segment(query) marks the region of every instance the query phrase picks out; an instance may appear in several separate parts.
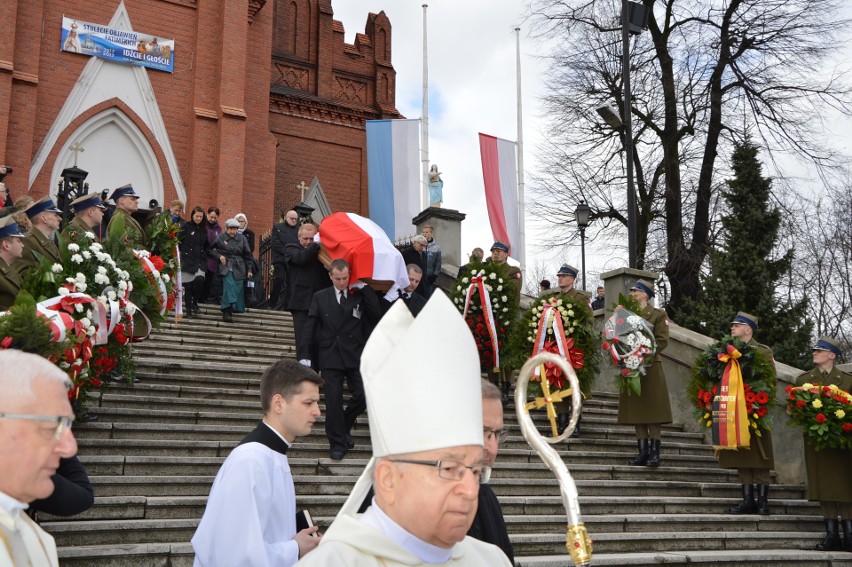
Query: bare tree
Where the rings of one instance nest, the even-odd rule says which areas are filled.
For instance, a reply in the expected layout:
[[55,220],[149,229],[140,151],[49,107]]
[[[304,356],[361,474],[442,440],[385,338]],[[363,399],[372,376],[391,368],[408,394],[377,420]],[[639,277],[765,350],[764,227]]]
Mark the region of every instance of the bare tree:
[[[731,155],[733,142],[744,140],[748,134],[772,155],[796,155],[824,171],[837,164],[837,157],[825,144],[821,110],[829,106],[850,114],[850,86],[840,70],[823,67],[840,46],[850,20],[841,18],[845,0],[642,0],[651,11],[648,32],[634,40],[631,57],[633,141],[636,177],[639,267],[663,267],[671,283],[670,307],[676,310],[700,289],[699,274],[713,241],[716,195],[725,164],[717,164],[717,155]],[[620,0],[532,0],[531,12],[541,36],[557,46],[548,80],[550,92],[545,101],[550,120],[543,172],[531,183],[537,201],[530,208],[538,217],[560,229],[574,223],[572,212],[581,198],[593,207],[592,239],[605,232],[617,243],[624,238],[607,229],[611,223],[626,224],[624,189],[624,131],[604,126],[594,110],[603,104],[623,108],[620,51]],[[557,246],[575,238],[574,231],[555,231],[550,240]]]

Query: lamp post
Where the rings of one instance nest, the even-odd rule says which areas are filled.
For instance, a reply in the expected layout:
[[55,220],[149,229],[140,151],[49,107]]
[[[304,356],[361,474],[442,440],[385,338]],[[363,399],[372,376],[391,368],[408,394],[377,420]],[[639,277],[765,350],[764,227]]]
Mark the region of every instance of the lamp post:
[[580,231],[581,243],[581,255],[582,277],[582,290],[586,292],[586,274],[585,251],[585,229],[590,225],[592,209],[582,199],[575,210],[575,218]]

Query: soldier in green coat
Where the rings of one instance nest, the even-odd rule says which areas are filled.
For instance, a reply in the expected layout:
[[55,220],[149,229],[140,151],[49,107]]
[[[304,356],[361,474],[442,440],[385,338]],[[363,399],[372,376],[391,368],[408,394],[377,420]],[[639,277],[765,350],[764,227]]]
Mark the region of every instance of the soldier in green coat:
[[[559,293],[561,298],[566,298],[574,302],[584,305],[589,306],[591,295],[589,292],[579,290],[574,287],[574,285],[578,272],[577,268],[567,264],[563,264],[557,272],[557,280],[558,286],[554,293]],[[562,434],[567,427],[570,420],[571,406],[570,401],[566,400],[554,404],[557,414],[557,419],[558,433]],[[590,308],[588,314],[588,318],[585,322],[590,328],[593,324],[593,317]],[[579,418],[576,427],[571,436],[576,438],[580,433],[580,423]]]
[[[770,470],[775,467],[771,432],[761,428],[751,432],[749,448],[744,449],[719,451],[719,464],[721,468],[736,469],[742,486],[743,500],[728,511],[733,514],[752,514],[769,515],[768,499],[769,487],[771,481]],[[751,346],[756,346],[773,364],[772,375],[763,379],[768,383],[775,384],[774,356],[771,348],[756,341],[753,336],[758,327],[758,317],[740,311],[731,323],[731,336],[739,339]]]
[[24,235],[10,214],[0,219],[0,310],[6,310],[13,305],[22,285],[21,279],[16,269],[12,267],[13,262],[21,257],[23,253],[23,241]]
[[110,198],[115,203],[116,207],[115,212],[110,220],[107,229],[108,235],[117,218],[122,217],[124,221],[126,239],[130,245],[135,248],[142,248],[147,249],[149,245],[146,234],[141,225],[133,218],[132,214],[138,210],[138,201],[140,197],[134,190],[132,186],[128,184],[117,189],[113,193]]
[[[845,551],[852,552],[852,450],[825,448],[817,452],[805,436],[805,459],[807,474],[808,500],[820,502],[825,522],[827,535],[823,541],[815,546],[817,550],[828,551]],[[796,385],[800,386],[806,383],[822,386],[835,385],[846,392],[852,392],[852,375],[838,369],[835,365],[836,360],[841,357],[842,353],[839,343],[835,338],[823,336],[817,341],[812,350],[814,369],[799,376],[796,381]],[[841,518],[844,536],[841,542],[838,518]]]
[[71,202],[71,207],[75,216],[68,224],[63,231],[63,236],[72,239],[77,239],[88,231],[96,235],[94,241],[98,241],[97,234],[97,228],[101,223],[103,219],[105,207],[98,193],[92,193],[81,196]]
[[54,241],[56,231],[58,230],[62,219],[61,212],[49,196],[34,202],[24,211],[31,222],[32,226],[23,240],[24,250],[22,257],[15,261],[14,267],[23,278],[28,270],[35,267],[44,257],[54,263],[60,263],[59,249]]
[[619,401],[618,424],[634,425],[637,437],[638,455],[628,461],[629,465],[656,467],[660,465],[661,426],[672,422],[672,416],[668,389],[660,354],[666,348],[669,338],[669,321],[665,311],[653,307],[649,302],[655,296],[653,283],[646,280],[639,280],[630,289],[630,293],[639,303],[642,312],[637,313],[652,325],[656,346],[656,352],[645,375],[641,377],[641,396],[621,391]]

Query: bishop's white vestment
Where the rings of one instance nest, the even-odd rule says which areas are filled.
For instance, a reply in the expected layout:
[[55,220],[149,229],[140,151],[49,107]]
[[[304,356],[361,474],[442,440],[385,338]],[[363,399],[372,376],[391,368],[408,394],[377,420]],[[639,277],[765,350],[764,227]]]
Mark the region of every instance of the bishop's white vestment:
[[57,551],[54,539],[23,512],[27,505],[0,492],[0,567],[15,567],[31,565],[41,567],[58,567]]

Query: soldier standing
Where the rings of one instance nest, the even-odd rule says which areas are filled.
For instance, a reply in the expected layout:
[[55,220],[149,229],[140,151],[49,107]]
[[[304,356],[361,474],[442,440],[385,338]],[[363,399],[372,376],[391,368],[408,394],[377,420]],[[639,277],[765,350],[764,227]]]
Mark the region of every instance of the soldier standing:
[[[590,293],[575,288],[574,285],[578,272],[577,268],[567,264],[563,264],[557,272],[557,282],[558,286],[556,290],[561,296],[581,305],[588,307],[590,303]],[[562,434],[567,427],[570,419],[571,407],[570,401],[562,401],[554,404],[557,414],[557,421],[558,433]],[[593,325],[592,312],[589,309],[584,324],[590,327]],[[580,422],[579,418],[576,427],[571,436],[576,438],[580,433]]]
[[61,213],[49,196],[45,197],[33,203],[24,211],[32,224],[32,227],[24,238],[24,251],[22,257],[16,261],[14,266],[23,277],[27,271],[38,264],[43,257],[54,263],[60,263],[59,249],[53,240],[61,222]]
[[148,241],[144,230],[137,220],[132,216],[138,209],[138,203],[140,196],[136,194],[132,186],[129,184],[116,189],[113,193],[110,198],[116,205],[115,213],[110,220],[106,230],[108,235],[116,219],[120,217],[124,219],[125,231],[126,238],[130,245],[139,248],[148,248]]

